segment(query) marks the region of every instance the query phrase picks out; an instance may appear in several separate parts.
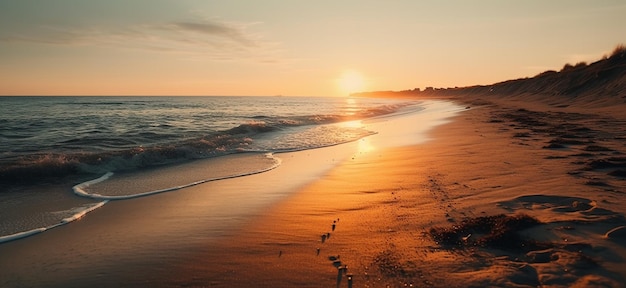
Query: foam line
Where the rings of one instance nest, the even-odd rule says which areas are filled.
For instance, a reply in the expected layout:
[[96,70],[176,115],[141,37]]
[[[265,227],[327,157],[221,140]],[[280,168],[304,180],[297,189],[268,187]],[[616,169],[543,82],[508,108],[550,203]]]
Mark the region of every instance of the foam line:
[[105,205],[109,200],[105,200],[80,211],[69,217],[62,219],[60,222],[50,226],[37,228],[0,237],[0,243],[12,241],[24,238],[44,232],[49,230],[69,223],[79,219],[86,215],[86,214],[95,210]]
[[49,229],[47,227],[43,227],[41,228],[36,228],[31,230],[20,232],[13,234],[0,237],[0,243],[2,243],[11,241],[27,237],[33,235],[38,234],[47,230]]
[[78,196],[90,197],[91,194],[87,193],[83,188],[85,188],[89,186],[106,180],[112,176],[114,172],[107,172],[107,173],[100,177],[96,179],[90,180],[76,185],[72,187],[73,190],[75,194],[80,195]]
[[108,201],[109,200],[105,200],[105,201],[100,202],[86,209],[82,210],[78,212],[72,216],[65,218],[61,220],[61,223],[64,224],[74,221],[81,218],[87,214],[105,205]]
[[124,200],[148,196],[161,193],[174,191],[193,186],[213,181],[243,177],[266,172],[274,169],[281,165],[282,161],[280,158],[276,157],[271,153],[265,155],[275,161],[274,165],[267,168],[255,171],[221,177],[209,178],[185,184],[158,190],[149,191],[147,192],[130,195],[110,196],[93,193],[87,193],[84,189],[91,185],[104,181],[113,175],[113,173],[109,172],[99,178],[84,182],[74,186],[73,189],[74,193],[80,196],[96,199],[107,200]]

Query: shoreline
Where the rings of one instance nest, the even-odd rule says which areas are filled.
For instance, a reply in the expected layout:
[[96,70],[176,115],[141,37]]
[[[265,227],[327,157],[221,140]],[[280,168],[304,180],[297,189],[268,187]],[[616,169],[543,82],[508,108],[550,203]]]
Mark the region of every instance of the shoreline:
[[[279,154],[284,164],[273,170],[255,175],[206,183],[171,193],[165,193],[141,198],[110,202],[104,207],[71,224],[34,236],[0,245],[0,254],[6,255],[0,259],[0,275],[4,285],[11,286],[33,285],[38,286],[82,286],[97,283],[113,286],[129,286],[146,282],[153,283],[162,283],[162,276],[175,267],[179,267],[181,260],[189,258],[189,251],[194,251],[206,243],[217,243],[221,238],[229,239],[250,219],[262,216],[266,208],[289,197],[303,185],[314,181],[338,164],[363,152],[359,149],[371,149],[371,145],[363,146],[365,139],[350,143],[317,149]],[[391,119],[375,119],[366,125],[386,125]],[[415,134],[428,127],[413,127]],[[379,141],[375,145],[386,145],[394,141]],[[415,135],[418,141],[425,141],[424,135]],[[110,278],[96,275],[115,275]],[[386,129],[397,133],[402,130]],[[32,278],[28,275],[38,275],[37,279]],[[120,270],[118,266],[131,268]],[[72,247],[67,250],[58,247]]]
[[[626,274],[623,266],[626,255],[623,234],[617,233],[607,239],[605,233],[624,224],[624,180],[601,171],[585,170],[584,166],[598,159],[619,158],[626,135],[603,114],[585,118],[564,108],[554,113],[550,108],[526,106],[524,111],[506,101],[459,101],[455,103],[475,103],[451,121],[429,132],[430,141],[416,145],[387,146],[374,138],[338,147],[284,154],[283,166],[269,172],[236,180],[238,190],[257,191],[260,183],[275,191],[264,196],[264,205],[256,206],[246,202],[237,203],[237,207],[250,208],[224,226],[226,214],[217,213],[230,201],[246,199],[205,193],[226,189],[234,181],[220,181],[187,188],[181,193],[168,193],[113,203],[81,220],[38,236],[0,245],[0,278],[5,286],[83,286],[87,285],[132,286],[136,285],[211,287],[311,287],[346,286],[347,278],[338,268],[347,265],[356,287],[403,286],[535,286],[540,285],[569,286],[619,286]],[[467,219],[503,213],[512,214],[522,212],[535,217],[546,224],[523,232],[529,237],[556,244],[542,251],[504,251],[490,247],[447,249],[435,243],[429,233],[429,228],[456,225]],[[552,149],[542,148],[558,137],[563,124],[576,124],[567,131],[577,131],[579,139],[597,138],[595,145],[612,150],[587,152],[592,156],[575,156],[591,144]],[[293,163],[306,163],[318,171],[312,173]],[[49,250],[65,246],[72,243],[72,250]],[[28,267],[41,278],[37,279],[23,269]],[[611,136],[598,138],[598,131]],[[337,154],[321,155],[332,150]],[[547,125],[535,125],[539,120]]]

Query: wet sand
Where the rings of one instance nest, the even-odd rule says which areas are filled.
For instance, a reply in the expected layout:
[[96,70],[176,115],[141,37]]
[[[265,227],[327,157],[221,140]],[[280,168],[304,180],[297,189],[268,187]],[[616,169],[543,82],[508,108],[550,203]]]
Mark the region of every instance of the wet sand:
[[[346,145],[280,155],[284,165],[267,173],[199,185],[176,192],[112,203],[75,223],[32,237],[0,245],[0,286],[82,287],[86,286],[243,287],[348,287],[348,274],[352,275],[353,287],[381,287],[428,286],[437,287],[528,286],[551,285],[558,287],[619,287],[626,276],[626,238],[624,233],[626,204],[625,159],[626,120],[616,110],[582,106],[561,108],[539,103],[492,99],[452,99],[467,108],[429,133],[430,141],[416,145],[394,142],[380,134]],[[509,249],[479,244],[482,234],[473,232],[465,236],[460,245],[451,246],[436,242],[431,235],[431,228],[462,226],[465,220],[501,214],[512,215],[523,213],[536,218],[544,224],[520,231],[522,238],[547,244],[539,249]]]

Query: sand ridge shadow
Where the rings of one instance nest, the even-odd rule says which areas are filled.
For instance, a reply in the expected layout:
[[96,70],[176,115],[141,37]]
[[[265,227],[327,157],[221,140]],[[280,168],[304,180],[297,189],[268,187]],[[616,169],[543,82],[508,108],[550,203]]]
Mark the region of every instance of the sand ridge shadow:
[[503,201],[497,204],[502,208],[512,212],[522,209],[527,210],[546,210],[555,213],[576,213],[576,219],[581,222],[588,221],[602,221],[616,223],[626,222],[626,218],[621,214],[604,208],[598,207],[597,201],[592,200],[580,197],[549,195],[527,195],[518,197],[508,201]]

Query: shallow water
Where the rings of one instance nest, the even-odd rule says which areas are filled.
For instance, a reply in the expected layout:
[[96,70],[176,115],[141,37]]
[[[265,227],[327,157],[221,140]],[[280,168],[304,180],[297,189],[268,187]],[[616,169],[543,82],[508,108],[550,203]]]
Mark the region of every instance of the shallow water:
[[[103,201],[127,199],[171,191],[213,180],[256,174],[273,169],[280,165],[280,159],[271,153],[312,149],[353,141],[377,133],[364,126],[361,121],[405,111],[420,111],[419,102],[381,99],[302,97],[0,97],[0,140],[0,242],[13,240],[65,224],[67,219],[77,219]],[[105,175],[113,175],[88,183]]]

